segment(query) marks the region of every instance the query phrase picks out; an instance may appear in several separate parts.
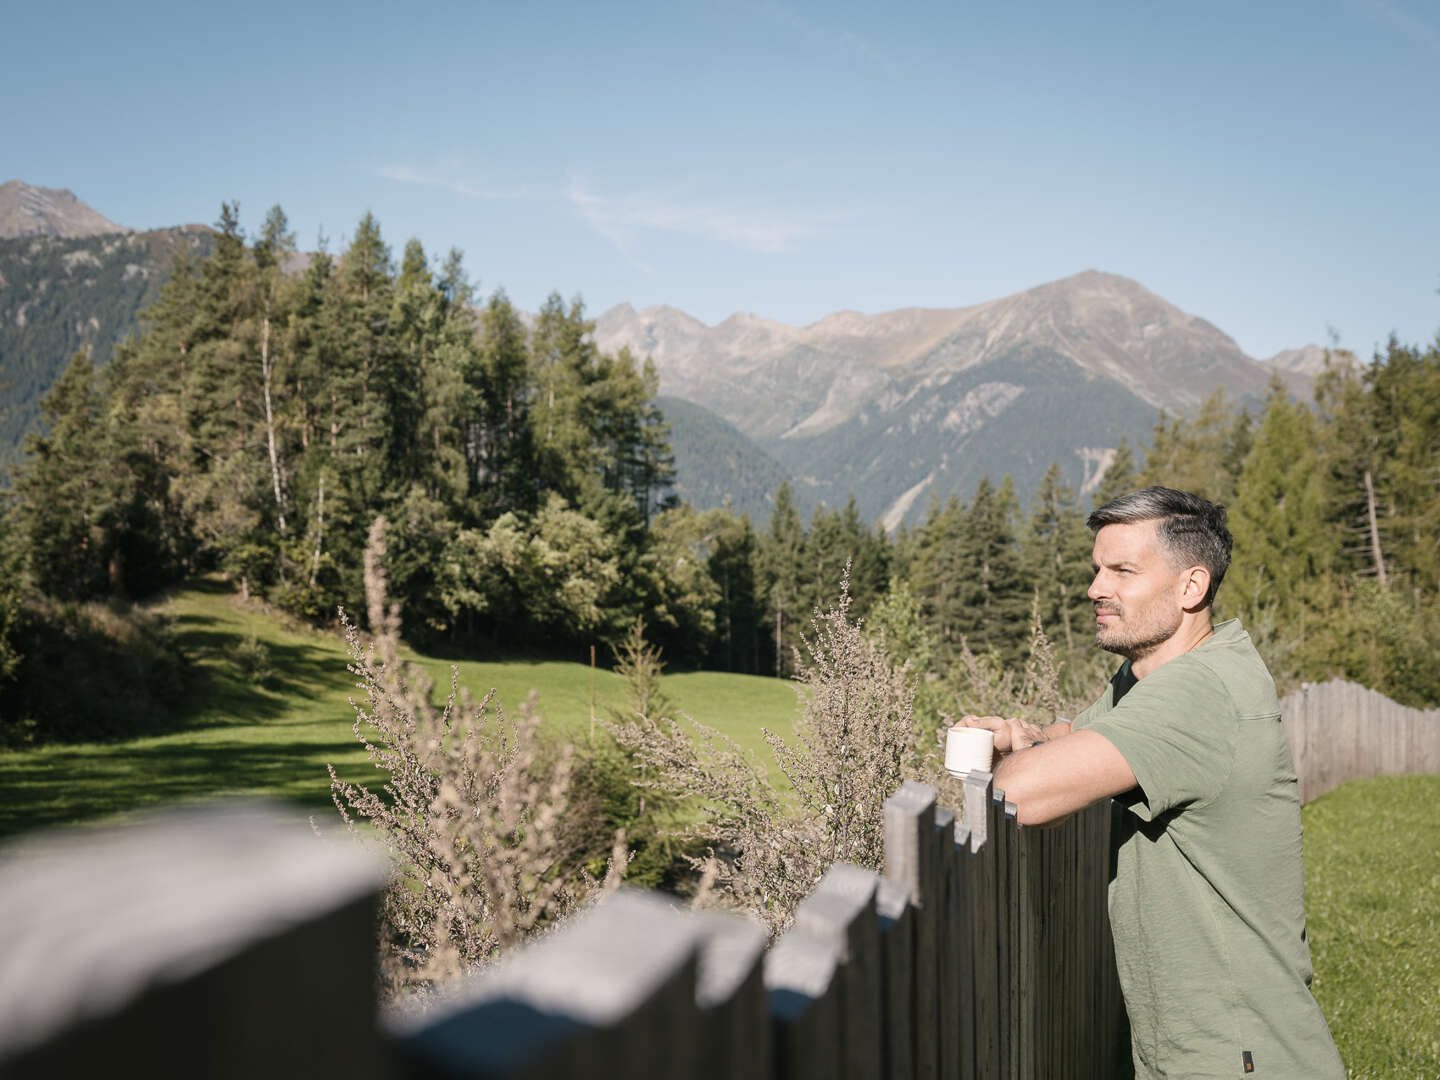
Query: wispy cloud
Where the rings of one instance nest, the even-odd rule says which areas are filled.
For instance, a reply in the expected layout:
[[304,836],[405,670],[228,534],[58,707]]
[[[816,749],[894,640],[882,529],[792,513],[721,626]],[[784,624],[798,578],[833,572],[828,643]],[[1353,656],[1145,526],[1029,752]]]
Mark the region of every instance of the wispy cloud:
[[598,193],[581,178],[571,175],[565,197],[594,230],[634,262],[634,249],[640,234],[649,231],[693,236],[716,240],[742,250],[764,254],[782,253],[791,250],[799,239],[818,233],[823,223],[816,218],[802,219],[769,211],[739,208],[714,201],[691,201],[649,193],[610,195]]
[[522,187],[496,185],[484,180],[467,179],[457,176],[454,171],[403,164],[389,164],[380,168],[379,175],[386,179],[398,182],[438,188],[469,198],[489,200],[503,200],[523,198],[529,193]]
[[901,74],[902,68],[888,50],[878,47],[868,38],[851,30],[800,12],[785,4],[773,2],[759,2],[744,5],[764,20],[785,28],[812,48],[822,50],[840,58],[855,61],[878,70],[891,77]]
[[1347,6],[1354,10],[1358,10],[1398,31],[1407,38],[1427,49],[1432,55],[1440,56],[1440,30],[1408,11],[1392,0],[1347,0]]

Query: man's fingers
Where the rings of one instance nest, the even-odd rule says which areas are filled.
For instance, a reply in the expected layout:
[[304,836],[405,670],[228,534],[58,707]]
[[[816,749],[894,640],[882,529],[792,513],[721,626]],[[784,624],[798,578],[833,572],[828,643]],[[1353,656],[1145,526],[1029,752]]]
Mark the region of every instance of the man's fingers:
[[996,716],[979,716],[967,713],[960,721],[961,726],[978,727],[997,732],[1002,730],[1007,722],[1003,718]]
[[1025,748],[1045,740],[1041,729],[1035,724],[1020,720],[1013,720],[1010,735],[1010,741],[1013,749]]

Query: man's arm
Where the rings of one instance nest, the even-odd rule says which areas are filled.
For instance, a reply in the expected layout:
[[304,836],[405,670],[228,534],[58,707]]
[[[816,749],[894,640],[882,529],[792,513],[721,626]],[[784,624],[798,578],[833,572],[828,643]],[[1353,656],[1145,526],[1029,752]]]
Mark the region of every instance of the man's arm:
[[994,772],[994,786],[1004,790],[1006,799],[1016,804],[1018,821],[1025,825],[1038,825],[1058,820],[1104,798],[1115,796],[1136,787],[1137,781],[1129,765],[1114,745],[1098,733],[1084,730],[1060,733],[1056,724],[1046,729],[1047,740],[1012,752],[1001,761]]

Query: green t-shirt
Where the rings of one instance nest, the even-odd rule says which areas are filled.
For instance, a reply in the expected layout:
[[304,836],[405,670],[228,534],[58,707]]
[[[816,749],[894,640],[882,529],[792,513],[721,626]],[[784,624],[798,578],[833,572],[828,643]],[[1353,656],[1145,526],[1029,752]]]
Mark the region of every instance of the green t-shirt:
[[1344,1079],[1345,1071],[1309,986],[1312,973],[1305,932],[1301,828],[1297,782],[1273,682],[1247,633],[1235,619],[1216,626],[1212,637],[1137,681],[1125,661],[1102,698],[1076,718],[1073,728],[1098,732],[1121,751],[1140,785],[1115,800],[1109,906],[1118,971],[1130,1020],[1136,1077]]

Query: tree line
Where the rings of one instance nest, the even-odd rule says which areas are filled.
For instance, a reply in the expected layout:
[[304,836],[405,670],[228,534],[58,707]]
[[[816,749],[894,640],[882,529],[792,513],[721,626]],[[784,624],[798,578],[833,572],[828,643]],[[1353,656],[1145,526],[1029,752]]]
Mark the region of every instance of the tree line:
[[390,521],[385,570],[411,641],[489,652],[613,645],[640,619],[674,664],[787,676],[813,613],[832,602],[847,564],[852,614],[886,630],[894,650],[939,680],[968,656],[1021,664],[1038,620],[1065,658],[1091,653],[1089,507],[1150,482],[1189,489],[1230,505],[1237,557],[1218,606],[1245,619],[1283,680],[1344,674],[1409,702],[1440,700],[1434,645],[1440,625],[1439,352],[1392,342],[1366,365],[1339,353],[1318,382],[1314,405],[1292,400],[1277,382],[1259,414],[1234,409],[1218,393],[1192,418],[1160,416],[1144,459],[1124,442],[1089,500],[1064,484],[1055,465],[1023,509],[1009,480],[982,480],[970,500],[933,501],[922,523],[891,535],[861,519],[854,501],[803,520],[784,484],[763,527],[726,507],[701,511],[676,501],[668,424],[655,403],[659,380],[649,359],[598,350],[582,302],[552,294],[532,319],[515,309],[501,289],[481,298],[454,249],[437,267],[415,239],[396,263],[373,215],[363,216],[343,254],[316,253],[301,272],[283,211],[273,207],[252,239],[226,203],[208,256],[182,249],[140,335],[120,345],[101,369],[80,352],[44,399],[45,432],[30,437],[0,519],[0,675],[15,683],[42,610],[143,597],[200,573],[219,571],[239,590],[316,624],[330,624],[341,606],[363,619],[363,537],[377,515]]

